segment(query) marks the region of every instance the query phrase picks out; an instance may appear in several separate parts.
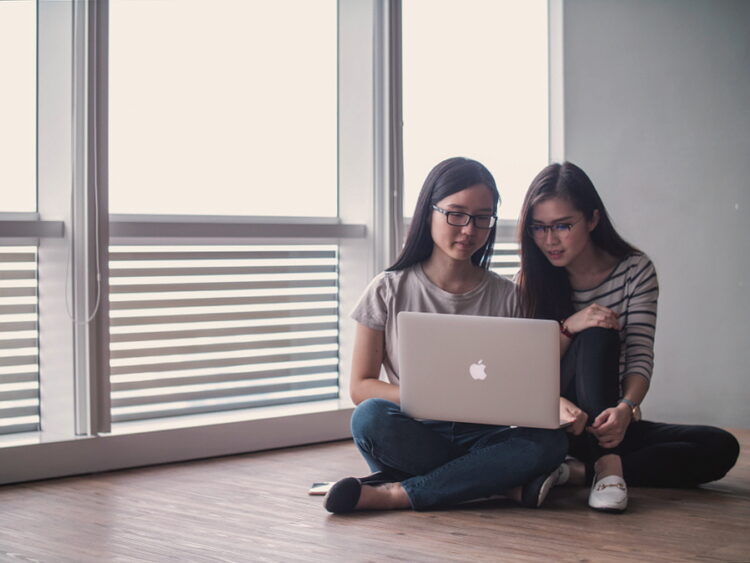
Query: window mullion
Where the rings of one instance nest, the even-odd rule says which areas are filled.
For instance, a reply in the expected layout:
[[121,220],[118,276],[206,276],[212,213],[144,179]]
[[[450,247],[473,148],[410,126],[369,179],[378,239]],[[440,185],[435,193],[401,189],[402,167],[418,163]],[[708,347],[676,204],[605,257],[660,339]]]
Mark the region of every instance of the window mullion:
[[376,271],[384,269],[394,262],[402,243],[403,157],[401,56],[401,0],[389,0],[376,3],[374,29],[375,37],[374,78],[375,95],[374,100],[374,132],[375,136],[374,157],[375,205],[374,209],[376,230],[380,234],[375,242]]
[[106,177],[107,145],[107,44],[108,2],[74,2],[73,103],[74,132],[73,139],[74,168],[73,181],[73,287],[75,350],[75,387],[76,435],[92,435],[110,431],[108,275],[108,215]]
[[71,212],[70,196],[72,173],[72,76],[70,63],[72,55],[73,2],[39,2],[37,6],[38,27],[37,68],[37,169],[38,213],[41,221],[58,221],[64,223],[64,237],[40,238],[38,248],[38,299],[40,402],[41,429],[44,441],[65,440],[75,436],[73,331],[67,309],[69,301],[66,297],[70,288],[67,281],[70,260]]

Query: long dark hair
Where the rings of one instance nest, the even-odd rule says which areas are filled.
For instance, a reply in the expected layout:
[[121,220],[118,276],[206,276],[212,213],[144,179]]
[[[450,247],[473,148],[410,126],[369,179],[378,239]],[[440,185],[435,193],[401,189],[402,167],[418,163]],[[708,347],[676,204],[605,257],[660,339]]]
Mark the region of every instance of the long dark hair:
[[[433,211],[432,206],[446,197],[477,184],[484,184],[493,196],[493,212],[494,214],[501,199],[493,176],[486,167],[477,161],[461,157],[453,157],[439,163],[429,173],[419,194],[412,220],[403,249],[395,263],[386,270],[390,271],[403,270],[430,257],[434,246],[431,234],[430,224]],[[490,230],[486,243],[471,256],[472,263],[488,270],[491,260],[496,232],[496,226]]]
[[534,206],[543,201],[557,197],[565,200],[582,213],[586,221],[591,221],[595,210],[599,210],[599,222],[589,234],[594,244],[616,258],[621,258],[638,251],[617,233],[603,203],[592,182],[583,170],[574,164],[566,161],[561,164],[556,163],[546,166],[532,181],[523,202],[518,229],[518,237],[520,242],[521,268],[518,279],[524,299],[526,313],[529,317],[560,320],[573,314],[572,289],[566,269],[552,265],[534,241],[528,229],[531,223]]

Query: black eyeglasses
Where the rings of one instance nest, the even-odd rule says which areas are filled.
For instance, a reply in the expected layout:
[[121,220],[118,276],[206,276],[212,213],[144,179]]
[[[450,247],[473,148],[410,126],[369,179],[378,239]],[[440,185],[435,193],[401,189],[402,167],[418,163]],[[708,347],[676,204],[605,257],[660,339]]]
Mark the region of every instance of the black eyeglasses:
[[446,216],[447,223],[452,226],[466,226],[473,220],[475,227],[479,229],[490,229],[496,225],[497,217],[493,215],[471,215],[466,213],[449,211],[440,208],[433,204],[432,209],[441,213]]
[[580,219],[574,223],[556,223],[551,225],[535,224],[528,225],[527,232],[535,239],[544,239],[548,230],[560,238],[564,238],[569,234],[573,227],[581,221]]

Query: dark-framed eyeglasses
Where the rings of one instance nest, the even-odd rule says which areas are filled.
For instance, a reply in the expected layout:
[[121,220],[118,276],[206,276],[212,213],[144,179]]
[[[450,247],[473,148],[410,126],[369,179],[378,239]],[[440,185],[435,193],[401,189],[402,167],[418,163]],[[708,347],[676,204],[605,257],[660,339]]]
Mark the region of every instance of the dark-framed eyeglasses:
[[444,210],[433,204],[432,209],[441,213],[445,216],[448,224],[452,226],[466,226],[473,221],[475,227],[479,229],[490,229],[494,227],[498,217],[494,215],[473,215],[465,213]]
[[548,231],[554,234],[559,238],[565,238],[569,234],[573,227],[579,223],[582,219],[580,219],[573,223],[556,223],[551,225],[537,224],[532,224],[527,227],[528,232],[534,239],[544,239]]

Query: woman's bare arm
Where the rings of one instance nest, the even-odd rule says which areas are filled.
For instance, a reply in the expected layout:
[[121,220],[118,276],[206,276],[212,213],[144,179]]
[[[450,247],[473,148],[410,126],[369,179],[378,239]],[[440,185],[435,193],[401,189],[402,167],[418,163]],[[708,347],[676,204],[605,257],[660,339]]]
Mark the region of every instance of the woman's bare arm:
[[380,372],[384,357],[385,338],[384,331],[375,330],[358,323],[355,339],[350,380],[350,397],[356,405],[368,398],[383,398],[398,404],[400,403],[400,394],[398,386],[379,380]]

